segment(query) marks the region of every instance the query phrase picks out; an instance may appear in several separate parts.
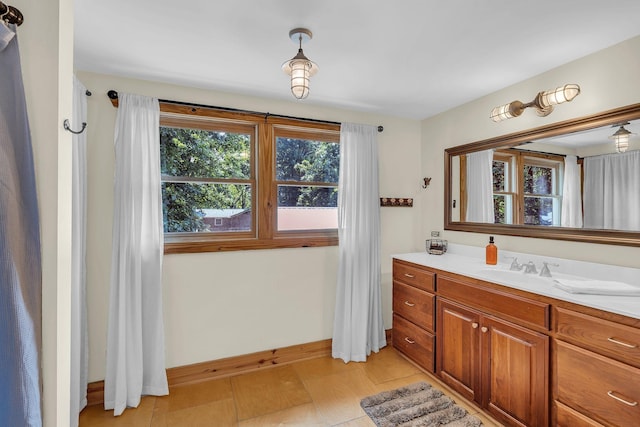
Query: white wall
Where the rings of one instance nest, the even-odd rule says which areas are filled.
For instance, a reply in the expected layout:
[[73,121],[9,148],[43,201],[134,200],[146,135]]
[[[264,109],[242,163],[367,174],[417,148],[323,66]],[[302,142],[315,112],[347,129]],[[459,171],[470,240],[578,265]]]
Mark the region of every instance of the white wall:
[[[164,303],[167,368],[330,338],[332,334],[338,247],[319,248],[259,250],[213,253],[169,255],[164,257]],[[385,197],[420,197],[420,185],[420,122],[416,121],[310,106],[304,102],[281,102],[77,71],[78,77],[93,93],[88,106],[88,265],[88,303],[90,346],[90,381],[104,379],[113,199],[113,134],[116,112],[105,94],[109,89],[189,102],[341,122],[346,121],[384,126],[384,132],[379,135],[380,157],[380,192]],[[382,208],[382,246],[383,302],[386,329],[391,327],[391,254],[411,250],[413,238],[420,225],[414,208]]]
[[73,50],[73,4],[71,0],[60,0],[41,2],[14,0],[11,4],[21,10],[26,20],[18,30],[24,84],[32,138],[40,216],[42,259],[42,323],[43,345],[42,357],[43,387],[43,421],[45,426],[58,426],[69,425],[70,351],[70,322],[71,232],[71,135],[62,128],[63,119],[71,117]]
[[[444,172],[444,149],[450,147],[485,139],[526,129],[588,115],[615,108],[640,102],[640,36],[565,65],[423,121],[422,126],[422,166],[424,173],[441,178]],[[514,251],[633,267],[640,267],[640,248],[620,246],[592,244],[506,236],[496,236],[496,243],[499,248]],[[578,83],[581,87],[581,94],[571,102],[560,105],[547,117],[538,117],[532,109],[526,110],[522,116],[498,123],[493,122],[488,118],[492,108],[515,100],[529,102],[540,91],[554,88],[567,83]],[[414,240],[414,249],[421,250],[425,236],[432,230],[442,229],[444,222],[444,187],[442,181],[434,179],[433,184],[421,200],[423,228]],[[487,245],[488,237],[482,234],[462,232],[446,231],[443,236],[451,242],[479,246]]]

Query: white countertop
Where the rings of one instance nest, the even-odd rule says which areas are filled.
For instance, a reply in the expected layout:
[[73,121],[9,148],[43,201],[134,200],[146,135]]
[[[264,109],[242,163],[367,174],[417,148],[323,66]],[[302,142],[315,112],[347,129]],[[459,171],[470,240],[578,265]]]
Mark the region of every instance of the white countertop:
[[[569,293],[554,286],[553,278],[586,278],[622,282],[640,287],[640,269],[547,257],[504,251],[499,251],[498,266],[485,265],[484,248],[450,244],[447,253],[440,255],[432,255],[425,252],[398,254],[392,255],[393,258],[486,281],[521,290],[634,318],[640,319],[640,296],[616,296]],[[541,277],[535,274],[525,274],[520,271],[509,271],[509,265],[515,255],[521,264],[533,260],[539,272],[543,261],[559,264],[558,266],[550,266],[552,278]]]

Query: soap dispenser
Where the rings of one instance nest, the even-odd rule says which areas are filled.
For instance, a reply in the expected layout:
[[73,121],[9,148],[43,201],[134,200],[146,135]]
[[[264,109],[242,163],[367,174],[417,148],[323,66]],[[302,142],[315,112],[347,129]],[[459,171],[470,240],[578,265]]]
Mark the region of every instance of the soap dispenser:
[[494,243],[494,237],[490,236],[489,244],[486,247],[486,264],[491,265],[496,265],[498,256],[497,255],[498,250],[496,245]]

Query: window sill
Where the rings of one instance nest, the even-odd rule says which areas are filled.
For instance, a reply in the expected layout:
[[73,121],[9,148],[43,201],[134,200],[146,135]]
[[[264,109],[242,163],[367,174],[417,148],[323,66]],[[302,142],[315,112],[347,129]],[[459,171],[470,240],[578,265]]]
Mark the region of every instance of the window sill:
[[164,246],[164,255],[173,254],[234,251],[264,249],[292,248],[338,246],[338,236],[306,236],[304,237],[286,237],[270,239],[246,239],[224,240],[216,240],[196,241],[190,240],[166,242]]

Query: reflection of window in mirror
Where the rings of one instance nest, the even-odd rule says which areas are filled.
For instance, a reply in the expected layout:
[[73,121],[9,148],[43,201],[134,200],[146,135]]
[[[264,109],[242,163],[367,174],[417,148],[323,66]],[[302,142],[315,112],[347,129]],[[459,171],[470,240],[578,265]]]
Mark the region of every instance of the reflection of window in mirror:
[[523,156],[523,160],[524,166],[522,170],[524,183],[523,188],[523,198],[524,224],[529,225],[551,225],[560,226],[561,210],[561,172],[564,160],[562,157],[552,156],[545,156],[544,158],[527,156]]
[[451,205],[451,220],[458,223],[461,219],[460,215],[461,207],[464,203],[460,196],[461,187],[460,187],[462,178],[460,172],[462,166],[460,161],[462,160],[460,156],[454,156],[451,160],[451,190],[452,198],[449,202]]
[[517,217],[517,185],[516,162],[516,156],[495,152],[493,158],[493,195],[495,223],[504,224],[514,224],[514,217]]
[[[562,180],[564,164],[564,156],[538,153],[510,149],[494,151],[492,167],[493,188],[494,224],[514,224],[559,226],[561,218]],[[472,177],[466,176],[467,172],[465,155],[461,155],[459,171],[461,175],[460,194],[461,199],[460,218],[467,218],[468,189],[466,183],[472,181]]]

